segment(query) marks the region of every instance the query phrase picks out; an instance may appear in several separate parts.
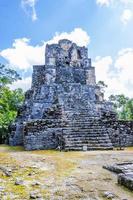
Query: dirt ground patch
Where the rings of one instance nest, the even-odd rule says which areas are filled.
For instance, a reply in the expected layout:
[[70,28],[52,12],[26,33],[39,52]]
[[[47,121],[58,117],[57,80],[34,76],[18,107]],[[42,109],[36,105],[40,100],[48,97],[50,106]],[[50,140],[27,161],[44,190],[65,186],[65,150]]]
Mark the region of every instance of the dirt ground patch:
[[104,195],[108,192],[114,195],[111,199],[118,200],[125,200],[123,199],[132,200],[133,198],[133,193],[125,188],[117,184],[117,176],[101,167],[104,165],[125,162],[129,162],[133,161],[133,148],[129,148],[122,151],[101,151],[79,152],[69,152],[47,151],[25,151],[20,147],[12,147],[0,145],[0,199],[5,200],[19,200],[38,199],[43,200],[47,199],[54,200],[76,200],[80,199],[85,200],[104,200],[108,198]]

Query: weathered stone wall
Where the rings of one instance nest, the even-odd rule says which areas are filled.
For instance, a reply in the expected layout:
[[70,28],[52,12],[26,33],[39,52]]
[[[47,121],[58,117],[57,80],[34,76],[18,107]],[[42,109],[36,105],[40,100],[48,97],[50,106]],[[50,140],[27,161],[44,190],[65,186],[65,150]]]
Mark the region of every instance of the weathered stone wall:
[[45,66],[43,65],[38,66],[40,65],[36,65],[34,66],[33,67],[32,82],[32,87],[33,89],[37,88],[41,85],[45,83]]
[[105,111],[102,107],[101,118],[102,119],[100,119],[106,128],[107,128],[109,136],[114,147],[122,146],[124,147],[129,146],[133,146],[133,121],[130,121],[118,120],[116,112],[112,111]]
[[115,121],[111,121],[109,124],[109,125],[113,130],[112,134],[110,136],[111,140],[113,145],[117,147],[118,146],[122,145],[123,146],[133,146],[133,121],[125,121],[121,120],[117,120]]
[[57,148],[59,144],[58,143],[58,135],[62,135],[62,130],[66,125],[66,123],[59,119],[49,119],[45,120],[46,119],[42,120],[37,120],[26,123],[23,134],[24,134],[24,146],[26,150],[44,149],[55,149]]
[[9,144],[12,146],[23,145],[24,138],[23,134],[23,130],[24,128],[23,123],[19,123],[15,124],[16,123],[12,124],[9,128],[11,130],[11,134],[9,140]]

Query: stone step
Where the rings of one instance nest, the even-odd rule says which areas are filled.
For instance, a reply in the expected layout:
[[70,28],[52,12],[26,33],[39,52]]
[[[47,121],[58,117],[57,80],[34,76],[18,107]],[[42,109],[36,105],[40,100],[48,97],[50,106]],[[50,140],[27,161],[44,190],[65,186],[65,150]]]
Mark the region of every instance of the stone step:
[[91,149],[96,148],[94,149],[98,148],[97,149],[101,148],[105,149],[106,148],[113,148],[113,146],[112,145],[108,146],[101,146],[99,145],[100,146],[96,145],[91,146],[93,145],[89,145],[83,144],[85,145],[76,145],[70,146],[66,146],[65,149],[70,149],[79,148],[83,149],[85,147],[87,149]]
[[72,139],[74,138],[65,138],[66,144],[67,142],[70,143],[68,142],[73,143],[78,142],[76,143],[80,142],[84,142],[83,141],[86,143],[90,143],[88,142],[95,143],[105,143],[106,145],[107,142],[111,142],[110,138],[107,138],[101,139],[102,138],[96,139],[97,138],[93,139],[95,138],[91,139],[89,138],[85,139],[87,138],[83,138],[77,139],[79,138],[75,139],[77,138]]
[[90,143],[94,143],[92,144],[97,143],[101,143],[102,144],[107,143],[112,141],[108,138],[104,139],[105,140],[101,139],[91,139],[89,138],[85,139],[87,138],[77,139],[78,140],[71,138],[72,139],[68,138],[70,139],[66,138],[65,141],[67,143],[77,143],[75,142],[79,143],[77,142],[83,143],[81,142]]
[[[74,115],[85,114],[89,114],[89,111],[91,110],[87,109],[81,109],[81,108],[78,110],[72,110],[74,109],[71,110],[65,109],[65,113],[68,114]],[[100,116],[98,114],[94,113],[94,116]]]
[[66,138],[71,139],[73,138],[74,139],[80,138],[79,139],[83,138],[90,139],[94,140],[93,139],[95,140],[98,139],[110,138],[109,137],[106,133],[106,135],[91,135],[87,134],[89,135],[62,135]]
[[103,136],[101,135],[105,136],[108,135],[107,131],[98,131],[100,132],[94,131],[86,131],[88,132],[82,131],[84,132],[79,131],[75,132],[77,131],[70,131],[66,132],[63,132],[63,135],[75,135],[76,136],[80,135],[83,136],[81,135],[88,136],[88,135],[92,136],[90,135],[94,136],[92,135],[97,136]]
[[[94,147],[96,146],[90,147],[88,145],[87,150],[87,151],[92,150],[113,150],[113,149],[112,145],[111,147]],[[66,147],[65,150],[67,151],[71,150],[76,151],[83,151],[83,147],[81,146],[82,147],[77,147],[73,146],[75,147]]]
[[88,111],[84,111],[80,112],[82,111],[76,112],[72,112],[74,111],[70,112],[65,110],[65,112],[66,116],[71,117],[72,116],[77,117],[82,116],[86,116],[92,118],[99,118],[100,115],[95,114],[93,115],[94,116],[90,115],[89,110]]
[[[77,119],[75,118],[69,118],[71,119],[66,118],[66,121],[69,122],[93,122],[91,123],[95,122],[99,122],[99,120],[91,119],[89,117],[87,118],[88,117],[84,118],[86,117],[82,117]],[[102,122],[101,120],[100,122]]]
[[112,146],[112,143],[110,141],[107,143],[92,143],[88,141],[89,142],[84,141],[80,142],[79,141],[75,142],[70,142],[69,140],[69,143],[66,142],[65,146],[84,146],[85,145],[90,146],[88,145],[93,146],[101,146],[99,147],[103,146],[102,147],[108,146]]
[[81,137],[86,138],[95,138],[93,139],[102,138],[104,139],[105,137],[109,137],[109,135],[107,134],[73,134],[69,133],[71,134],[64,134],[62,135],[66,138],[71,138],[69,139],[74,138],[83,138]]
[[83,129],[85,128],[81,129],[83,128],[77,128],[76,130],[76,126],[75,128],[71,129],[73,128],[63,129],[63,133],[65,134],[66,133],[71,133],[69,132],[74,133],[72,132],[79,133],[77,132],[82,133],[105,133],[109,130],[103,128],[99,129],[91,129],[87,128]]
[[82,129],[87,129],[91,130],[92,128],[92,130],[97,129],[101,130],[102,129],[108,129],[104,127],[106,126],[100,125],[94,125],[96,126],[92,125],[94,126],[90,125],[86,125],[88,124],[84,125],[83,124],[81,125],[77,124],[75,125],[68,125],[64,126],[64,130],[68,129],[72,129],[70,130],[75,129],[79,129],[84,130]]
[[100,139],[102,138],[96,139],[98,138],[91,138],[87,137],[89,138],[76,138],[78,139],[74,138],[65,138],[66,142],[68,141],[69,142],[75,142],[82,141],[86,141],[87,144],[89,142],[96,143],[94,142],[99,143],[105,143],[110,141],[110,139],[108,138]]
[[85,119],[87,120],[83,119],[79,118],[81,119],[67,119],[66,121],[70,123],[72,122],[73,123],[82,123],[80,122],[85,123],[93,123],[95,122],[98,123],[103,121],[96,120],[92,119],[94,120],[89,119]]
[[71,126],[66,126],[66,128],[63,129],[67,129],[67,127],[69,128],[68,129],[74,130],[74,129],[78,130],[79,129],[84,130],[82,129],[87,130],[85,129],[91,130],[95,130],[93,129],[98,130],[105,129],[105,130],[108,128],[105,128],[105,126],[100,125],[102,126],[98,125],[94,126],[93,124],[93,126],[89,125],[69,125]]
[[65,140],[65,143],[68,144],[68,143],[73,144],[80,143],[84,143],[84,142],[88,144],[90,143],[91,144],[106,144],[111,143],[110,139],[103,140],[99,140],[95,141],[96,140],[89,140],[84,139],[80,140]]
[[70,132],[68,133],[63,133],[64,136],[69,137],[105,137],[109,135],[105,132],[106,133],[90,133],[86,132],[88,133],[82,132],[71,132],[73,133]]
[[74,123],[76,124],[72,123],[66,123],[66,125],[72,128],[74,127],[78,127],[85,128],[83,127],[88,128],[86,127],[93,128],[97,128],[106,127],[104,126],[106,125],[102,124],[97,123],[99,124],[93,123]]
[[75,121],[76,122],[72,121],[70,122],[66,122],[66,124],[70,125],[68,126],[74,125],[75,127],[76,123],[78,125],[82,125],[95,126],[102,126],[106,123],[100,122],[98,122],[94,123],[96,122],[92,122],[86,121],[87,122],[83,121],[77,121],[79,122]]
[[70,135],[73,136],[104,136],[108,135],[107,131],[103,132],[105,131],[101,132],[88,132],[90,131],[84,132],[86,131],[82,132],[78,131],[72,131],[74,132],[68,131],[70,132],[63,132],[63,135],[70,136]]
[[103,148],[108,147],[112,147],[112,144],[107,145],[93,144],[79,143],[81,144],[66,144],[65,148],[70,147],[78,147],[76,146],[81,147],[85,146],[90,147],[105,147]]

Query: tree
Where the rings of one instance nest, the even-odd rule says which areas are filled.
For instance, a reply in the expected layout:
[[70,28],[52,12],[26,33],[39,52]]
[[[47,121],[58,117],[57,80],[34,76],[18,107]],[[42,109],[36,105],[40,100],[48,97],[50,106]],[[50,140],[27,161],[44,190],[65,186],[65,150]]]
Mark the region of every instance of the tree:
[[96,84],[102,87],[107,87],[107,85],[103,82],[105,81],[100,81]]
[[105,88],[109,87],[103,82],[105,81],[100,81],[96,84],[102,89],[100,90],[104,93],[105,92]]
[[12,82],[17,81],[15,80],[21,79],[19,75],[15,70],[11,69],[8,67],[4,65],[0,64],[0,87],[2,87],[8,84],[12,84]]
[[[124,94],[119,94],[121,95],[110,95],[109,100],[114,103],[114,106],[118,114],[119,119],[126,120],[133,120],[133,98],[129,99],[131,98],[125,96]],[[104,93],[105,92],[105,88],[109,87],[103,82],[105,81],[100,81],[96,84],[102,89],[100,90]]]
[[129,99],[125,107],[125,112],[127,113],[126,116],[127,119],[133,120],[133,98],[131,99]]
[[8,128],[9,124],[13,122],[16,117],[18,108],[22,103],[24,99],[24,94],[22,90],[22,89],[11,90],[9,87],[9,84],[13,84],[12,83],[20,78],[19,74],[15,71],[5,66],[0,64],[0,143],[4,142],[4,141],[7,136],[8,132]]
[[115,107],[118,114],[119,119],[126,120],[133,120],[133,98],[131,98],[131,99],[122,94],[120,95],[111,95],[109,98],[110,101],[113,102]]

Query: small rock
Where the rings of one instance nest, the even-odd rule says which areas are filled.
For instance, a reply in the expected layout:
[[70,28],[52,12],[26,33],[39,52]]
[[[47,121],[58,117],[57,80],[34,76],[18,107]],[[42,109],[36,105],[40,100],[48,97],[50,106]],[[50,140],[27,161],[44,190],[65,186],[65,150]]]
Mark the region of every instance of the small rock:
[[29,172],[28,175],[29,176],[35,175],[37,173],[33,172]]
[[24,184],[23,180],[19,179],[16,179],[15,184],[16,185],[24,185]]
[[10,177],[12,172],[12,170],[10,169],[5,168],[7,167],[2,167],[1,165],[0,170],[2,170],[3,173],[8,177]]
[[115,194],[111,193],[113,192],[106,191],[105,193],[104,191],[104,197],[108,198],[106,199],[111,199],[115,198]]
[[6,187],[0,186],[0,192],[3,192],[5,188]]
[[40,193],[36,192],[31,192],[30,195],[30,199],[35,199],[43,197],[42,196]]
[[41,194],[37,194],[37,198],[41,198],[43,196]]
[[8,169],[8,173],[9,171],[11,174],[12,170],[13,169]]
[[42,184],[41,183],[37,181],[35,182],[34,183],[33,181],[32,186],[36,186],[34,185],[38,186]]
[[11,172],[6,171],[5,174],[7,177],[11,177],[12,176]]
[[33,191],[30,195],[30,199],[36,199],[36,194],[33,193]]

